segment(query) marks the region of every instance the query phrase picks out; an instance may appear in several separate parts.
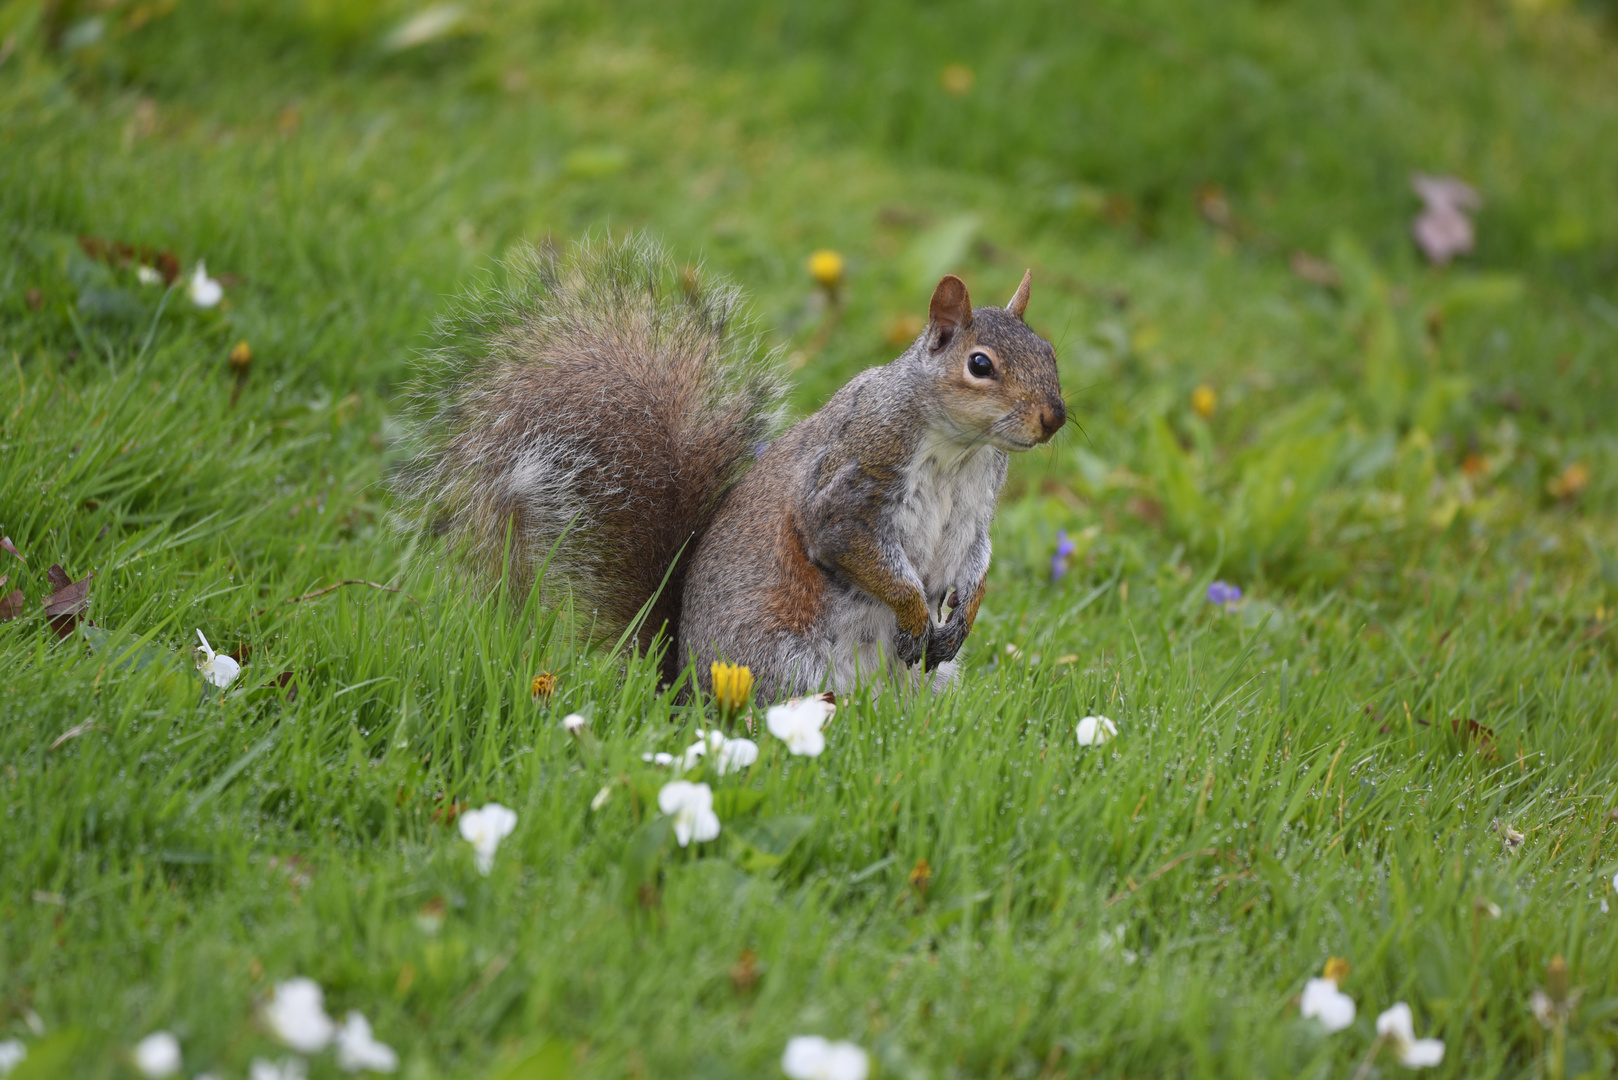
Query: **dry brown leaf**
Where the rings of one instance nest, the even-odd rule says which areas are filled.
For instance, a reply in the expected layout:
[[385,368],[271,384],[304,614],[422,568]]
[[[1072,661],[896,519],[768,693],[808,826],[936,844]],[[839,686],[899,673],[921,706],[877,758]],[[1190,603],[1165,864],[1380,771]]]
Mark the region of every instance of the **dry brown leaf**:
[[[0,597],[0,622],[8,621],[20,615],[25,607],[26,601],[23,593],[19,590],[14,590],[8,594]],[[0,588],[8,581],[9,575],[0,575]]]
[[1301,250],[1294,250],[1289,257],[1288,264],[1293,274],[1301,280],[1324,287],[1335,288],[1341,286],[1341,275],[1332,263]]
[[1452,719],[1451,726],[1452,730],[1464,743],[1473,747],[1485,758],[1492,760],[1498,756],[1495,733],[1492,729],[1469,718]]
[[28,561],[20,553],[9,536],[0,537],[0,549],[10,553],[18,559],[25,562]]
[[43,601],[46,616],[59,639],[67,638],[88,609],[90,582],[94,574],[89,574],[75,583],[59,564],[53,564],[46,573],[54,592]]

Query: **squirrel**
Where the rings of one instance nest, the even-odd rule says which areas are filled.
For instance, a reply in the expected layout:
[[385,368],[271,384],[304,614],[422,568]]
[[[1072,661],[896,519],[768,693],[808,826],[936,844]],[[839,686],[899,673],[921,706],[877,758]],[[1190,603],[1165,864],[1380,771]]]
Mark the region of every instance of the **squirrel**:
[[1067,419],[1053,347],[1023,323],[1032,279],[1026,272],[1008,306],[973,308],[962,280],[945,275],[932,294],[926,328],[899,357],[854,377],[818,411],[782,432],[785,378],[742,314],[742,295],[731,285],[701,283],[654,242],[640,238],[579,244],[566,258],[551,250],[525,249],[505,265],[504,283],[471,295],[436,325],[438,344],[424,355],[416,392],[412,456],[394,480],[409,520],[442,538],[481,579],[553,598],[563,589],[592,617],[598,640],[629,634],[643,651],[662,647],[661,672],[671,685],[691,663],[697,685],[710,692],[715,661],[747,665],[760,702],[822,690],[847,691],[862,678],[886,677],[907,685],[948,686],[985,592],[993,517],[1010,454],[1051,440]]

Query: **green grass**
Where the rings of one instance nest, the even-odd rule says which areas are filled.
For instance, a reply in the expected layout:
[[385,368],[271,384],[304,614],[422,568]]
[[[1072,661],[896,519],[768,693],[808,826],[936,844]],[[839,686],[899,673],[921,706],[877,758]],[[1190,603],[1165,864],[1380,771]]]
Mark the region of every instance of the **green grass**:
[[[881,1077],[1350,1076],[1373,1046],[1375,1014],[1400,999],[1449,1047],[1438,1077],[1609,1076],[1618,1065],[1617,839],[1618,295],[1618,43],[1603,16],[1552,3],[987,6],[473,4],[459,34],[396,54],[379,44],[411,9],[397,3],[0,5],[0,418],[0,529],[28,559],[0,558],[28,611],[0,629],[0,1033],[31,1048],[15,1076],[132,1076],[128,1048],[159,1027],[181,1036],[189,1075],[245,1076],[250,1059],[282,1054],[255,1015],[276,980],[315,977],[335,1014],[360,1008],[412,1077],[770,1076],[795,1033],[857,1040]],[[386,522],[399,393],[438,309],[514,244],[642,228],[749,289],[795,371],[794,406],[809,411],[858,369],[892,355],[883,337],[947,269],[964,274],[979,303],[1003,300],[1033,265],[1032,322],[1056,342],[1075,423],[1054,447],[1019,460],[998,519],[992,584],[955,693],[927,702],[845,700],[820,759],[789,758],[769,736],[746,775],[714,777],[725,831],[698,851],[656,846],[654,750],[680,751],[713,714],[671,705],[647,660],[583,648],[568,613],[485,599],[430,559],[413,561]],[[1467,175],[1485,194],[1478,255],[1440,272],[1419,264],[1406,239],[1413,169]],[[81,234],[168,250],[228,277],[226,306],[206,312],[83,253]],[[1350,959],[1356,1026],[1331,1037],[1297,1015],[1294,997],[1332,954]],[[60,643],[36,613],[52,562],[91,582],[91,631]],[[492,799],[521,815],[485,879],[445,812]],[[1583,991],[1560,1057],[1528,1006],[1558,953]],[[239,694],[207,694],[189,664],[196,629],[246,659]],[[851,268],[840,308],[818,304],[802,263],[819,246],[842,250]],[[1331,260],[1343,284],[1323,289],[1288,272],[1292,250]],[[1118,721],[1117,741],[1081,751],[1073,725],[1095,711]],[[1202,599],[1215,577],[1242,584],[1248,599],[1228,613]],[[1065,579],[1047,580],[1058,528],[1079,543]],[[1236,211],[1228,228],[1197,215],[1210,184]],[[977,76],[966,96],[945,93],[938,72],[961,62]],[[226,357],[240,339],[255,353],[239,397]],[[549,706],[527,690],[541,669],[560,677]],[[585,740],[556,728],[575,709],[591,716]],[[1189,407],[1204,382],[1220,396],[1211,418]],[[292,671],[296,701],[258,687]]]

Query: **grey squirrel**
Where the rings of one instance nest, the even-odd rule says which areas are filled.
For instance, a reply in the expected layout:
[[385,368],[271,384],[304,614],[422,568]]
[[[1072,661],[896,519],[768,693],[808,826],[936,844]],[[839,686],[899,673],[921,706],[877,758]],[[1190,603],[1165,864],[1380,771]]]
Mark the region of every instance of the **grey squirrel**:
[[425,355],[416,408],[413,455],[395,483],[412,519],[440,536],[480,577],[526,593],[545,559],[544,593],[567,589],[603,638],[631,629],[643,650],[664,642],[663,676],[672,683],[689,662],[706,690],[715,660],[747,665],[760,701],[827,688],[844,692],[863,676],[946,686],[984,595],[992,519],[1011,453],[1049,441],[1067,418],[1052,347],[1022,322],[1031,287],[1027,273],[1007,306],[972,308],[965,284],[946,275],[933,292],[926,329],[896,360],[857,375],[816,412],[770,440],[783,421],[784,377],[741,317],[741,295],[731,286],[700,283],[646,238],[580,244],[567,256],[531,249],[507,264],[504,283],[468,298],[437,326],[439,344]]

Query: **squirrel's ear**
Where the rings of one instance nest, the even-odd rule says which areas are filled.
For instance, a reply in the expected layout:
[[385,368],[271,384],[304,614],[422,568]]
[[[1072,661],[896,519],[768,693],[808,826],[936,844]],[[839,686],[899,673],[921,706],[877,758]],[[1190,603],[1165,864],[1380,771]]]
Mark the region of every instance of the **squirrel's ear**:
[[948,345],[958,331],[970,326],[972,322],[972,312],[970,298],[963,282],[953,275],[945,275],[937,286],[930,302],[930,325],[928,338],[930,350],[936,351]]
[[1030,297],[1031,283],[1031,270],[1025,270],[1025,273],[1016,291],[1008,304],[1006,309],[1020,320],[1023,319]]

